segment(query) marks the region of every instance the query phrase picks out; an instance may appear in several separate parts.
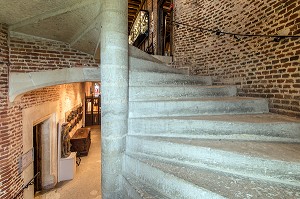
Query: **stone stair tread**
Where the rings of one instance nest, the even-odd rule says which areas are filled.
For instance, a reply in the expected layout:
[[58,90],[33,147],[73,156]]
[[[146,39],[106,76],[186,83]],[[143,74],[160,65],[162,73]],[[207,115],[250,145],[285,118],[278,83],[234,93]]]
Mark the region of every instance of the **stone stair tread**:
[[195,168],[191,166],[184,165],[171,163],[164,161],[147,157],[137,154],[127,154],[127,155],[164,172],[170,174],[174,176],[182,179],[199,187],[209,190],[222,196],[226,198],[273,198],[299,198],[300,194],[300,191],[298,187],[284,185],[279,183],[271,183],[250,178],[244,177],[239,176],[222,172],[214,171],[202,168]]
[[163,71],[159,72],[137,71],[131,71],[129,74],[129,86],[138,86],[145,85],[143,86],[155,85],[192,85],[196,84],[199,85],[212,85],[212,81],[211,77],[207,76],[192,76],[184,74],[181,74]]
[[186,77],[192,79],[207,79],[207,78],[211,79],[211,77],[209,76],[202,76],[192,75],[184,74],[179,71],[175,70],[175,71],[170,70],[170,71],[165,70],[159,71],[151,71],[135,70],[131,70],[129,74],[129,77],[133,77],[133,78],[139,74],[147,75],[152,76],[161,76],[159,75],[166,76],[182,77]]
[[129,101],[129,118],[152,117],[185,116],[212,115],[237,114],[252,114],[265,113],[269,112],[267,99],[252,98],[240,97],[224,97],[222,98],[190,98],[170,99],[156,100],[150,99],[146,99],[142,101]]
[[[232,96],[234,97],[230,97],[214,98],[188,98],[172,99],[168,99],[152,100],[148,100],[138,101],[141,102],[175,102],[184,101],[189,102],[187,101],[196,102],[207,102],[211,101],[218,102],[230,102],[245,101],[253,100],[264,101],[265,99],[260,98],[244,97],[240,97]],[[130,101],[133,102],[135,101]]]
[[123,177],[125,178],[125,179],[128,184],[129,185],[134,189],[135,193],[139,195],[140,198],[145,199],[169,199],[169,198],[163,195],[157,191],[155,190],[150,186],[145,184],[136,178],[132,175],[127,175]]
[[[177,116],[159,117],[129,118],[129,135],[136,135],[153,136],[170,137],[193,138],[220,140],[240,140],[274,142],[285,142],[300,143],[300,120],[298,119],[271,113],[266,113],[264,114],[214,115],[192,116]],[[158,125],[161,128],[157,128]]]
[[151,71],[135,70],[131,70],[130,73],[138,73],[153,74],[160,74],[173,75],[171,74],[178,76],[176,75],[184,76],[197,77],[195,78],[200,77],[209,77],[207,76],[193,76],[186,74],[176,73],[175,71],[175,73],[167,71]]
[[[151,119],[172,120],[201,120],[214,121],[231,122],[252,123],[295,123],[300,125],[300,119],[290,117],[282,115],[280,115],[272,113],[265,113],[261,114],[255,114],[225,115],[213,115],[193,116],[182,116],[156,117],[152,117],[146,118],[148,117],[140,118],[129,118],[133,120],[136,119],[147,119],[151,120]],[[299,138],[300,136],[300,128],[299,130]]]
[[148,67],[146,66],[138,68],[132,68],[128,71],[131,73],[136,72],[140,72],[157,73],[162,73],[179,74],[185,75],[187,74],[182,71],[177,69],[171,68],[165,65],[161,64],[156,64],[159,66],[155,67]]
[[253,141],[245,141],[215,140],[192,139],[184,138],[160,137],[156,137],[136,136],[144,139],[161,142],[165,142],[184,145],[187,145],[215,150],[225,151],[238,154],[245,156],[256,157],[265,159],[292,162],[300,164],[300,154],[299,156],[300,148],[300,144],[294,143],[263,142]]
[[[130,73],[137,72],[154,73],[158,73],[175,74],[186,75],[186,74],[179,70],[174,69],[170,68],[168,68],[165,66],[166,67],[154,68],[150,68],[144,67],[146,68],[140,68],[130,69]],[[163,66],[165,65],[160,65]]]
[[164,63],[157,60],[157,62],[153,62],[153,60],[138,59],[140,58],[130,56],[129,59],[130,64],[129,65],[129,71],[132,72],[136,71],[155,72],[160,72],[162,71],[176,73],[181,74],[185,74],[184,71],[168,66]]
[[194,85],[189,85],[183,86],[179,85],[169,86],[169,85],[164,87],[160,85],[158,86],[142,86],[144,85],[131,86],[129,89],[129,100],[131,101],[156,100],[171,99],[194,98],[212,98],[230,96],[236,96],[237,92],[236,86],[206,86]]
[[140,86],[137,85],[133,86],[129,86],[131,87],[135,87],[139,88],[139,87],[143,88],[147,87],[162,88],[171,88],[182,87],[186,88],[190,87],[195,88],[220,88],[233,87],[237,87],[234,85],[171,85],[173,86],[168,85],[164,86],[158,85],[150,85],[144,86],[146,85],[142,85]]
[[213,192],[186,181],[171,174],[162,171],[134,158],[135,157],[125,154],[124,158],[126,163],[124,170],[125,175],[133,175],[137,178],[144,183],[149,185],[153,188],[159,192],[164,193],[168,197],[174,199],[197,199],[201,198],[208,199],[225,199],[225,198]]

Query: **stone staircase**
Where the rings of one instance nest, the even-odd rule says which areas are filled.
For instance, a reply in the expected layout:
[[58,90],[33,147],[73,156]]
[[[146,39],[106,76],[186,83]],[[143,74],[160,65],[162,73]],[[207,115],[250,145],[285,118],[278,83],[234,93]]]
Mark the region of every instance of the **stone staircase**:
[[[145,61],[137,67],[130,68],[129,111],[129,121],[123,176],[125,199],[178,199],[251,198],[282,198],[291,199],[300,197],[300,120],[269,113],[268,104],[265,99],[236,97],[236,86],[212,86],[212,81],[210,77],[193,77],[185,75],[181,72],[167,67],[161,64]],[[135,65],[139,62],[135,60]]]

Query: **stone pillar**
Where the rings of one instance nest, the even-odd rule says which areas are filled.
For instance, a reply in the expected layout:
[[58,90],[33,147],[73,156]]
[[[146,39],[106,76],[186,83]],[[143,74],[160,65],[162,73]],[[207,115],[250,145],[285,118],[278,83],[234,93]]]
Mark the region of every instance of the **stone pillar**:
[[125,149],[125,140],[127,132],[128,106],[128,71],[129,73],[128,64],[128,0],[101,0],[101,56],[101,107],[102,117],[101,121],[102,145],[102,199],[115,199],[122,198],[122,166]]

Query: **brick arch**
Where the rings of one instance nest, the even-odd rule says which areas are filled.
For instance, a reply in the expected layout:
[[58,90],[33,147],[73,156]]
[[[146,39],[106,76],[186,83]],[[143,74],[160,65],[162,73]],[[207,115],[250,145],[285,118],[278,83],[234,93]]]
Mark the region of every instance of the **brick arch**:
[[100,68],[68,68],[64,69],[60,69],[39,72],[21,73],[11,72],[9,78],[9,99],[12,103],[16,98],[18,96],[27,92],[37,89],[45,87],[63,84],[82,82],[96,81],[100,81],[101,72],[100,74]]

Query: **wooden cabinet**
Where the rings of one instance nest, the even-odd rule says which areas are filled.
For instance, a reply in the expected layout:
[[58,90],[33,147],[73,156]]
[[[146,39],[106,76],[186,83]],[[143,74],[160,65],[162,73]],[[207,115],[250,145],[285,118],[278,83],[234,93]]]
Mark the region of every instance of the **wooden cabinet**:
[[90,129],[91,128],[81,128],[77,130],[70,140],[71,144],[71,151],[73,152],[77,152],[77,156],[80,157],[80,156],[84,156],[88,155],[89,150],[91,142]]

